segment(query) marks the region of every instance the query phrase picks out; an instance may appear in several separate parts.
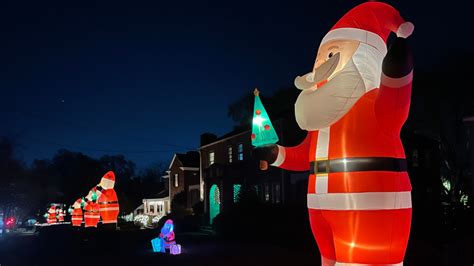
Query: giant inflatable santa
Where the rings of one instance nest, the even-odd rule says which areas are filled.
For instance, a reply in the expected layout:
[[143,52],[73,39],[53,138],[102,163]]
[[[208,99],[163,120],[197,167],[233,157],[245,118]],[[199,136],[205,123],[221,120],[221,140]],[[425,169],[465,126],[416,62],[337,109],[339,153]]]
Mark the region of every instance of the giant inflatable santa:
[[[409,236],[412,209],[410,180],[406,170],[405,154],[400,138],[400,130],[408,116],[412,83],[412,58],[406,39],[414,30],[413,24],[404,20],[396,9],[386,3],[368,2],[355,7],[344,15],[331,29],[321,41],[312,72],[295,79],[295,85],[301,92],[295,104],[295,115],[299,126],[308,132],[306,139],[297,147],[284,147],[277,145],[268,145],[254,150],[257,157],[283,169],[310,171],[307,200],[311,227],[321,253],[323,265],[402,265]],[[392,31],[396,36],[388,52],[386,41]]]

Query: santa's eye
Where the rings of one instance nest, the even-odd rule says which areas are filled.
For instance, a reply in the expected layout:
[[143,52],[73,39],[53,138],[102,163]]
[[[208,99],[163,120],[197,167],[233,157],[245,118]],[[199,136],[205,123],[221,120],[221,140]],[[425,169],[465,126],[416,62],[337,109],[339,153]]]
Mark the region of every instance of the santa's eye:
[[328,56],[328,58],[331,58],[333,56],[333,52],[330,52]]

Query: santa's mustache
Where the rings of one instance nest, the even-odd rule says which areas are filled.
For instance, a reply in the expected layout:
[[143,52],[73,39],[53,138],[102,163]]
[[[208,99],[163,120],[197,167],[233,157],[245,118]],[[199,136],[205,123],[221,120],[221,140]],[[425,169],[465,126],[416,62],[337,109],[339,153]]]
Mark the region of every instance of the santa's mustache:
[[340,53],[336,53],[324,63],[320,65],[317,69],[303,76],[297,76],[294,81],[295,85],[298,89],[303,90],[309,89],[315,87],[315,85],[319,84],[325,81],[332,75],[336,68],[339,62],[340,58]]

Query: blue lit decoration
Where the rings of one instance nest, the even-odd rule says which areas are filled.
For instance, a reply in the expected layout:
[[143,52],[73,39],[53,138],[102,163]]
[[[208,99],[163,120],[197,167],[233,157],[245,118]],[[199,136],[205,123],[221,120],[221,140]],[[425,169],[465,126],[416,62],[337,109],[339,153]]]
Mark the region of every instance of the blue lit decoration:
[[209,194],[209,203],[210,223],[212,224],[214,219],[220,212],[220,191],[217,185],[215,183],[211,188]]
[[155,238],[151,240],[153,251],[154,252],[162,252],[162,239],[160,237],[156,237],[158,238]]
[[[174,229],[174,225],[172,220],[168,219],[165,223],[160,232],[160,233],[159,237],[152,240],[151,239],[152,247],[154,252],[166,253],[166,249],[169,249],[171,254],[176,255],[181,253],[181,247],[180,245],[176,245]],[[180,247],[175,247],[175,246],[179,246]]]

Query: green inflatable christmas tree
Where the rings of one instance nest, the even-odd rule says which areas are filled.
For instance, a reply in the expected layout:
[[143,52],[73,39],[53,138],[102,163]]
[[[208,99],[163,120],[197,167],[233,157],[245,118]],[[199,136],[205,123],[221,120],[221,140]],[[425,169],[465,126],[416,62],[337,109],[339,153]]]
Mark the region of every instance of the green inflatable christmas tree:
[[256,147],[261,146],[268,144],[273,144],[277,143],[279,139],[269,117],[260,99],[258,89],[255,89],[254,92],[255,97],[253,118],[252,125],[252,133],[251,135],[252,145]]

